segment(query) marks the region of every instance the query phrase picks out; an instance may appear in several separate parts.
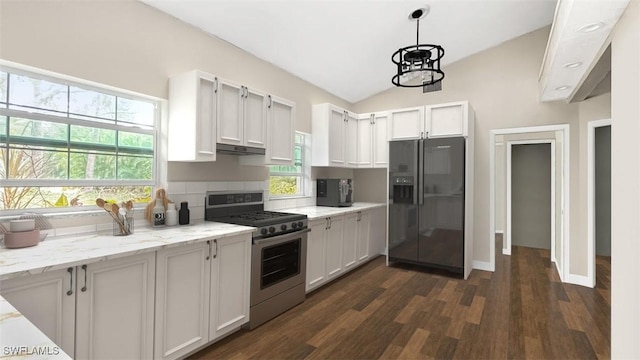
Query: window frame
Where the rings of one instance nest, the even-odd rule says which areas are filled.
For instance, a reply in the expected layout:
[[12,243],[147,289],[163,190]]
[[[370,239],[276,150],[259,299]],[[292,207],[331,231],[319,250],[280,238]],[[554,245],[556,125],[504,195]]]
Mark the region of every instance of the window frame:
[[[147,180],[91,179],[20,179],[0,178],[0,187],[22,187],[26,186],[41,187],[117,186],[151,186],[151,198],[158,184],[162,182],[161,175],[166,176],[166,169],[162,168],[163,160],[166,156],[166,151],[162,151],[161,147],[166,145],[162,140],[161,131],[165,116],[166,106],[166,100],[70,76],[15,63],[0,59],[0,71],[7,74],[7,97],[0,106],[0,116],[6,117],[8,126],[9,118],[20,118],[28,120],[43,121],[68,125],[70,130],[72,126],[78,126],[110,130],[121,132],[148,135],[152,136],[151,171],[151,179]],[[109,119],[74,113],[70,108],[70,99],[67,98],[67,112],[60,112],[60,116],[51,115],[55,110],[48,113],[40,112],[48,109],[35,108],[35,112],[10,108],[9,95],[11,90],[9,86],[9,74],[24,76],[66,86],[69,92],[71,87],[116,97],[116,104],[118,99],[122,99],[145,102],[153,105],[153,125],[138,124],[124,120]],[[95,212],[95,204],[86,204],[79,206],[31,208],[15,209],[0,209],[0,216],[10,216],[27,212],[34,213],[72,213]],[[116,161],[120,156],[125,157],[131,153],[114,151],[111,155],[116,156]],[[72,153],[73,143],[68,137],[66,154]],[[135,208],[147,206],[145,204],[136,204]],[[95,118],[95,121],[82,119],[83,115],[88,119]],[[118,148],[117,141],[114,147]]]
[[[300,181],[296,194],[271,194],[269,186],[269,198],[274,200],[307,197],[310,193],[310,174],[311,170],[310,151],[310,134],[299,131],[295,131],[294,140],[294,153],[296,145],[301,147],[301,161],[300,172],[288,172],[272,171],[272,166],[288,166],[286,165],[275,165],[269,166],[269,185],[271,184],[271,178],[275,176],[288,176],[299,177]],[[301,142],[296,142],[295,140],[298,136],[302,136]],[[292,167],[297,165],[288,165]]]

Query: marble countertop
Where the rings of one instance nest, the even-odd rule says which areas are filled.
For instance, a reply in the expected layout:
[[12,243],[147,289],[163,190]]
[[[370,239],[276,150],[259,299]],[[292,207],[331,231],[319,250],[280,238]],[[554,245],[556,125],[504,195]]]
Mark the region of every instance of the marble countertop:
[[284,209],[277,211],[308,215],[308,220],[313,220],[332,216],[336,216],[376,208],[387,206],[383,203],[375,203],[357,202],[349,207],[336,207],[314,206],[301,207]]
[[144,252],[154,251],[169,247],[185,245],[228,236],[251,233],[255,228],[251,227],[221,223],[202,221],[194,224],[156,229],[149,227],[136,228],[135,233],[127,236],[114,236],[110,233],[89,233],[67,236],[48,238],[36,246],[17,249],[6,249],[3,244],[0,250],[0,280],[26,275],[38,273],[132,255]]
[[4,358],[19,359],[72,359],[61,348],[52,341],[7,301],[0,296],[0,337],[1,353],[0,357]]

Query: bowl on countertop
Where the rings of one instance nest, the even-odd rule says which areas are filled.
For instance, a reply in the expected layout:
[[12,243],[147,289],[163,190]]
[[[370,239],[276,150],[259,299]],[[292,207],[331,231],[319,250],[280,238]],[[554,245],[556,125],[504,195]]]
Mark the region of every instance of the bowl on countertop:
[[8,232],[4,234],[4,243],[7,248],[22,248],[27,247],[34,246],[38,244],[40,240],[40,231],[37,229],[33,229],[35,230],[16,232]]
[[35,220],[33,219],[16,219],[10,221],[10,232],[16,233],[23,232],[31,231],[35,229]]

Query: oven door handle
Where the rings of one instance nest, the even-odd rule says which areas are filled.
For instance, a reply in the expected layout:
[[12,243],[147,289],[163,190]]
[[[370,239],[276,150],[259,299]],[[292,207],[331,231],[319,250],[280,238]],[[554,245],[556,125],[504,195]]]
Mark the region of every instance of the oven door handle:
[[254,245],[255,244],[265,244],[281,242],[283,241],[283,239],[295,238],[303,234],[305,234],[311,231],[310,227],[305,229],[301,230],[281,235],[268,238],[253,240]]

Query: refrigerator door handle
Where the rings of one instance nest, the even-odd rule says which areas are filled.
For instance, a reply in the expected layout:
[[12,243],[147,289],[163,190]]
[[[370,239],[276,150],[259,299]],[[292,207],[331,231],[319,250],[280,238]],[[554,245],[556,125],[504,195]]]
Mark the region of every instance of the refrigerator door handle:
[[[414,193],[414,204],[422,205],[424,202],[424,149],[425,143],[424,145],[425,140],[419,140],[418,145],[418,169],[417,180],[418,191]],[[419,197],[416,202],[415,196]]]

